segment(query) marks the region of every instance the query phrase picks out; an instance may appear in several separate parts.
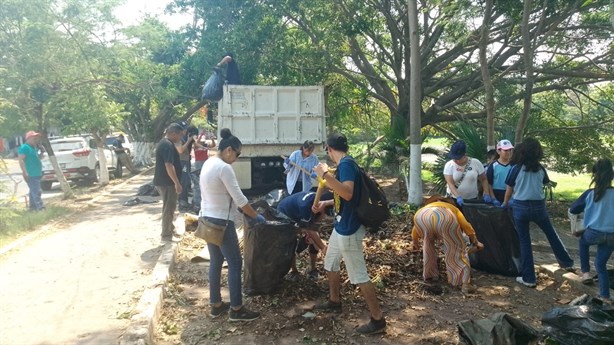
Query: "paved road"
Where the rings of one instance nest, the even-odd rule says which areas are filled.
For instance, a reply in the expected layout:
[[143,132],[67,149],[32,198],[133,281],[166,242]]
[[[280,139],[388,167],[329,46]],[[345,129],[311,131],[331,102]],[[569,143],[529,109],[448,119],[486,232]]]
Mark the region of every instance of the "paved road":
[[108,193],[64,223],[43,227],[36,238],[0,257],[0,344],[115,344],[127,325],[133,307],[150,280],[150,274],[162,248],[160,244],[160,203],[127,207],[121,206],[122,202],[133,197],[138,187],[152,179],[150,173],[132,178],[124,184],[107,188]]

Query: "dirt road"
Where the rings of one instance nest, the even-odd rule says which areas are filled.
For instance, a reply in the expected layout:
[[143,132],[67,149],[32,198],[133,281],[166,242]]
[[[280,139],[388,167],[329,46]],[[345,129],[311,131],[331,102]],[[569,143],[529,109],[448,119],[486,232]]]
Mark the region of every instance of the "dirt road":
[[131,311],[150,278],[149,274],[154,266],[162,248],[160,241],[160,203],[123,207],[122,203],[134,196],[139,186],[151,180],[150,172],[132,178],[123,184],[111,187],[92,203],[62,222],[43,227],[39,236],[0,257],[0,344],[115,344],[128,324]]

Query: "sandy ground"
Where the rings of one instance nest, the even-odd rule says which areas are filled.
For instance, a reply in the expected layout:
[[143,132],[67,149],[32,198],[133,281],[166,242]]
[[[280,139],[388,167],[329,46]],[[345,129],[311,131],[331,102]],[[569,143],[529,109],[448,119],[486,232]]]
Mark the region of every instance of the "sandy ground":
[[85,204],[68,219],[42,227],[34,239],[0,257],[0,304],[2,308],[0,319],[0,344],[115,344],[128,324],[132,309],[150,278],[149,274],[155,264],[162,247],[160,243],[160,221],[161,203],[123,207],[122,202],[133,197],[139,186],[151,180],[151,175],[147,173],[134,177],[124,184],[105,188],[108,194],[104,194],[90,206]]

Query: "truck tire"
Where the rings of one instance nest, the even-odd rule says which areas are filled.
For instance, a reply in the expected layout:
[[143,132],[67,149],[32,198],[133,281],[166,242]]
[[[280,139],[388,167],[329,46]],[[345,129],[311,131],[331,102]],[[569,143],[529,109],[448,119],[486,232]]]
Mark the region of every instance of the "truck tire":
[[123,176],[123,168],[121,162],[118,161],[117,164],[117,166],[114,172],[114,177],[119,179],[120,178]]
[[47,191],[51,190],[51,189],[53,182],[51,181],[41,181],[41,188],[43,191]]
[[96,164],[95,168],[91,171],[90,176],[87,180],[86,179],[87,184],[91,185],[99,181],[100,173],[100,168],[99,164]]

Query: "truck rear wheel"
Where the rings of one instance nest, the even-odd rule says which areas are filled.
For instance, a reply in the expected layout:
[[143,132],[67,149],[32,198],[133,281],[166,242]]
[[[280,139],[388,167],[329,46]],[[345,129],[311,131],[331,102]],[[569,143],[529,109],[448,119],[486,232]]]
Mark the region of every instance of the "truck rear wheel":
[[98,163],[92,171],[91,170],[90,177],[85,181],[90,185],[95,183],[99,181],[100,175],[100,167]]

